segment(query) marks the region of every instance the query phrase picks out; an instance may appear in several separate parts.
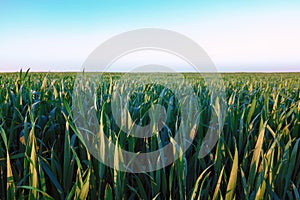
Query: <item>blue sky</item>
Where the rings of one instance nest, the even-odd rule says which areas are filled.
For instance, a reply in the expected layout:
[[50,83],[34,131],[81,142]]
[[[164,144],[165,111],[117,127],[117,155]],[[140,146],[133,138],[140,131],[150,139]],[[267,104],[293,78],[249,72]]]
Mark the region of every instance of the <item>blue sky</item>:
[[56,0],[30,1],[6,1],[0,0],[0,71],[17,71],[21,68],[25,69],[29,67],[34,71],[79,71],[84,61],[93,50],[104,41],[117,34],[139,28],[161,28],[173,30],[188,36],[202,46],[220,71],[300,71],[300,1],[260,1],[256,0],[250,1],[109,1],[60,1]]

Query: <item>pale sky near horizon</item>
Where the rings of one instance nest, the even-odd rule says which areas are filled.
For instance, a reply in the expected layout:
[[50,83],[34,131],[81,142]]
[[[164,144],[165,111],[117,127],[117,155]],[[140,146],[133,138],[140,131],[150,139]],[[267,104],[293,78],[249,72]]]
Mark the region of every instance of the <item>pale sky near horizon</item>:
[[[30,0],[24,1],[18,0],[12,1],[0,0],[0,71],[17,71],[29,68],[33,71],[80,71],[83,63],[90,53],[103,42],[113,36],[123,32],[141,28],[157,28],[173,30],[187,36],[199,44],[210,57],[219,71],[226,72],[236,71],[240,72],[259,71],[300,71],[300,1],[257,0],[249,1],[223,1],[219,0],[205,1],[125,1],[62,1],[54,0],[34,1]],[[139,63],[146,64],[161,64],[160,62],[176,65],[178,70],[188,71],[184,63],[171,56],[158,55],[151,53],[129,56],[115,68],[120,71],[125,71],[128,67],[124,63],[129,63],[138,57]]]

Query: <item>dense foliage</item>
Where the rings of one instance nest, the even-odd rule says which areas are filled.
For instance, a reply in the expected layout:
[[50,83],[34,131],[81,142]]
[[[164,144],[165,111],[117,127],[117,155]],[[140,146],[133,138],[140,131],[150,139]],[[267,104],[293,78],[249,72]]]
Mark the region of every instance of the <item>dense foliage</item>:
[[[75,73],[21,73],[0,74],[0,177],[0,199],[22,198],[61,199],[122,199],[186,199],[234,199],[299,199],[300,173],[300,153],[299,149],[300,135],[300,74],[295,73],[277,74],[222,74],[225,86],[218,88],[226,93],[226,98],[221,100],[225,102],[224,125],[217,144],[205,158],[198,158],[199,148],[208,126],[211,113],[210,93],[199,74],[185,74],[186,80],[192,84],[201,106],[200,119],[195,140],[192,145],[184,155],[172,164],[160,170],[137,174],[120,172],[106,166],[89,154],[74,123],[72,100]],[[111,96],[110,84],[123,74],[103,74],[104,78],[98,85],[98,100],[95,106],[100,118],[104,115],[105,133],[111,135],[114,141],[121,139],[138,151],[142,149],[143,141],[127,137],[115,127],[108,107]],[[165,129],[158,137],[163,138],[172,136],[179,118],[178,102],[167,104],[173,99],[168,95],[164,107],[172,113],[168,117],[169,135]],[[160,98],[161,87],[140,87],[138,92],[143,96],[132,97],[144,99],[138,103],[147,105]],[[147,106],[138,112],[146,112]]]

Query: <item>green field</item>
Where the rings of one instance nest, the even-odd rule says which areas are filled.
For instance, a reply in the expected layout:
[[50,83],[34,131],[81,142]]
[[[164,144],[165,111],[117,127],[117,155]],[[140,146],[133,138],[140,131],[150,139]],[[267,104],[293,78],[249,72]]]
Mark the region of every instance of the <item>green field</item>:
[[[257,74],[240,73],[222,74],[224,85],[215,85],[227,96],[219,100],[226,106],[221,114],[224,118],[224,125],[216,145],[208,155],[203,158],[198,158],[201,143],[206,133],[213,107],[218,106],[216,102],[211,102],[211,93],[199,74],[184,74],[188,83],[192,85],[200,106],[199,120],[196,136],[190,148],[177,161],[162,169],[145,173],[125,173],[105,166],[89,153],[74,122],[72,99],[74,82],[76,73],[18,73],[0,73],[0,139],[0,199],[112,199],[256,199],[299,199],[300,173],[300,73],[289,73]],[[137,152],[147,152],[163,146],[174,136],[180,117],[178,101],[174,100],[171,93],[161,95],[163,88],[155,84],[150,87],[138,87],[138,96],[132,95],[131,102],[132,107],[143,105],[137,114],[132,112],[136,119],[141,118],[153,102],[161,102],[167,111],[167,128],[148,140],[137,139],[123,133],[113,122],[110,105],[112,83],[123,75],[119,73],[103,74],[104,79],[98,82],[94,107],[101,122],[104,133],[114,142],[118,141],[119,145],[125,149]],[[146,124],[148,120],[146,115],[140,122]],[[178,81],[178,89],[182,86]]]

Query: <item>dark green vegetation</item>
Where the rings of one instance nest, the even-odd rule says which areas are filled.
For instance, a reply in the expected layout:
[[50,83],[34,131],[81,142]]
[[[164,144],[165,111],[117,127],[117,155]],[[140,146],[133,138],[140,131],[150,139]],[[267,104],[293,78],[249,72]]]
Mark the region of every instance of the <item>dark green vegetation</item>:
[[[223,74],[225,86],[219,89],[226,92],[226,107],[224,127],[217,144],[209,155],[201,159],[197,157],[201,143],[208,125],[211,107],[209,91],[205,90],[206,86],[199,74],[185,74],[186,78],[193,86],[201,104],[200,123],[194,143],[182,157],[172,164],[161,170],[142,174],[133,174],[116,171],[103,165],[91,156],[80,139],[79,133],[74,125],[72,113],[72,106],[73,85],[75,73],[24,73],[0,74],[0,133],[0,199],[22,198],[61,199],[113,199],[140,199],[182,199],[187,198],[200,199],[299,199],[300,172],[300,152],[299,148],[300,134],[300,74],[295,73],[279,74]],[[98,95],[100,100],[95,105],[99,111],[99,115],[105,115],[105,127],[114,126],[108,112],[104,112],[105,107],[109,104],[111,82],[109,77],[116,78],[122,74],[106,74],[107,79],[100,83]],[[142,144],[130,138],[129,143],[136,149]],[[174,130],[176,119],[169,120],[170,131]],[[120,136],[120,132],[110,131],[114,141]],[[157,98],[154,94],[152,98],[143,98],[147,101],[153,101]],[[157,88],[156,94],[162,89]],[[112,130],[117,130],[113,127],[108,128]],[[146,92],[141,90],[142,94]]]

